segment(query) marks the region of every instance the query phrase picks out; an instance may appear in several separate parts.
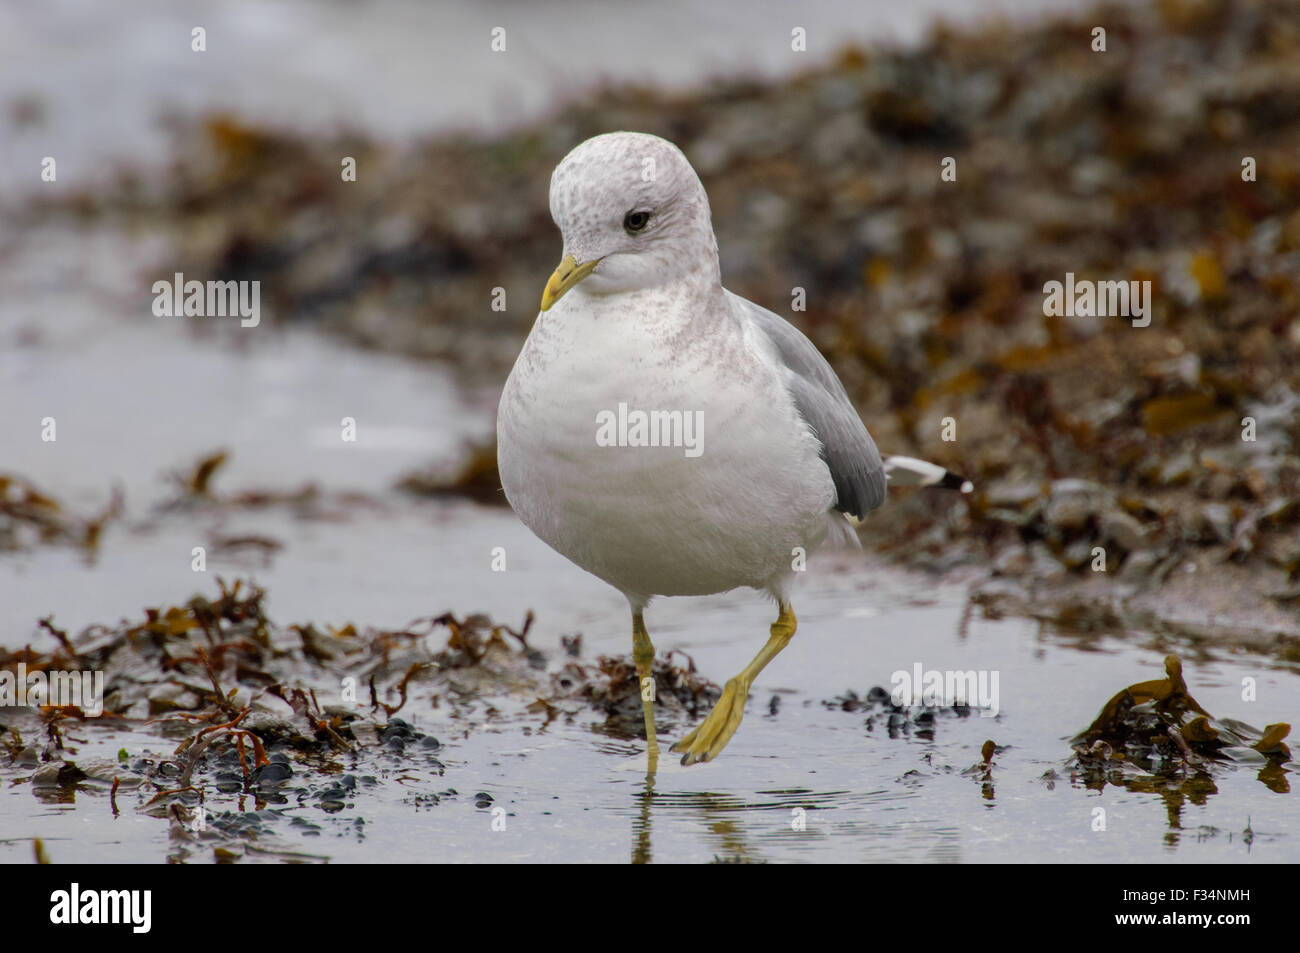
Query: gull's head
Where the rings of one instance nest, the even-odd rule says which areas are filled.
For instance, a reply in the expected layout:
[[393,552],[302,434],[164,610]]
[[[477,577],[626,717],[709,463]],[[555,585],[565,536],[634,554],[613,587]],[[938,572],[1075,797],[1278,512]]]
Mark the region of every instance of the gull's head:
[[707,196],[697,174],[678,147],[661,138],[643,133],[618,132],[592,137],[572,150],[555,169],[550,183],[550,212],[563,237],[564,258],[546,285],[540,308],[545,311],[581,281],[584,293],[606,295],[658,286],[697,275],[700,281],[718,281],[718,261]]

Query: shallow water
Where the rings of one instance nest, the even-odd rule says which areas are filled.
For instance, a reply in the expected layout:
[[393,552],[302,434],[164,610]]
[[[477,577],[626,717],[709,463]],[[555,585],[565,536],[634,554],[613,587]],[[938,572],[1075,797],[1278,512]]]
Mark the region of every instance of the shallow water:
[[[502,716],[452,720],[443,712],[407,707],[401,717],[441,740],[442,775],[417,756],[364,755],[345,770],[379,779],[343,811],[328,815],[312,803],[265,806],[287,812],[270,824],[278,846],[339,861],[706,861],[718,858],[758,861],[1297,861],[1300,802],[1263,785],[1252,768],[1216,768],[1213,793],[1197,804],[1176,793],[1142,793],[1109,786],[1097,793],[1070,779],[1067,738],[1088,724],[1107,697],[1126,683],[1159,674],[1163,651],[1135,634],[1080,638],[1021,620],[966,619],[961,586],[935,586],[850,558],[816,561],[798,602],[802,626],[791,647],[761,675],[740,731],[717,762],[683,769],[667,756],[648,789],[642,743],[610,737],[595,710],[551,722],[501,703]],[[28,837],[41,836],[57,861],[160,861],[171,849],[166,821],[134,815],[134,795],[118,794],[122,815],[113,820],[104,790],[81,786],[73,803],[40,803],[28,785],[5,785],[0,796],[4,835],[0,861],[29,857]],[[539,618],[529,642],[556,657],[560,633],[582,628],[586,655],[626,652],[623,612],[577,571],[523,538],[511,542],[525,559],[507,573],[478,572],[482,598],[494,584],[507,605],[528,589]],[[931,739],[864,729],[865,714],[830,709],[821,703],[851,688],[860,694],[919,661],[929,669],[994,669],[1001,675],[998,717],[940,715]],[[761,644],[770,612],[757,596],[740,593],[700,600],[665,600],[648,618],[658,648],[689,651],[704,673],[721,683]],[[1190,688],[1207,709],[1263,724],[1291,717],[1297,677],[1249,655],[1187,662]],[[117,748],[160,750],[158,739],[85,728],[78,759],[112,757]],[[509,516],[465,506],[450,522],[465,531],[509,537]],[[989,780],[960,773],[975,763],[986,738],[1002,746]],[[256,810],[254,797],[208,795],[208,811]],[[439,608],[474,571],[424,588]],[[1259,702],[1242,703],[1237,685],[1244,674],[1259,679]],[[1098,807],[1106,811],[1106,831],[1092,830]],[[493,827],[495,808],[505,808],[504,831]],[[662,734],[670,742],[686,729],[680,723]],[[776,715],[767,714],[772,695],[782,698]],[[431,805],[429,793],[458,791]],[[491,795],[492,803],[475,807],[479,791]],[[406,580],[413,591],[422,587],[414,571]],[[801,808],[807,829],[794,830]]]

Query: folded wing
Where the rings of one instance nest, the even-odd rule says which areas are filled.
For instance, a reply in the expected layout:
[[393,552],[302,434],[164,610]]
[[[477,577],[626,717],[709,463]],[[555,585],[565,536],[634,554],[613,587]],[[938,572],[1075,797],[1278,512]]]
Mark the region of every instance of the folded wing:
[[785,367],[789,370],[788,385],[796,407],[821,444],[821,457],[829,469],[837,495],[835,509],[860,519],[882,504],[886,494],[886,477],[881,457],[875,444],[830,365],[807,337],[781,317],[731,293],[731,298],[742,315],[762,332],[772,343]]

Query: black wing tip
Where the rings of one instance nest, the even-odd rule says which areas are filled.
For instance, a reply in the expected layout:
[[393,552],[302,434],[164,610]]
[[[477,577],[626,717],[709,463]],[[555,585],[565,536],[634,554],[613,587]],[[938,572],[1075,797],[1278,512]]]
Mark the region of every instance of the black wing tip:
[[945,470],[943,477],[936,485],[942,488],[949,489],[958,490],[964,494],[971,493],[974,488],[973,483],[968,479],[951,471]]

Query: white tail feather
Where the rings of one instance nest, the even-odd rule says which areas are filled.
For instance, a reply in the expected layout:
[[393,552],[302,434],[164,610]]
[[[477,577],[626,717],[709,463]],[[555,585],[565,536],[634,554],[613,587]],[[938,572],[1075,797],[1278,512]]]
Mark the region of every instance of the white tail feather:
[[973,492],[973,483],[952,473],[939,465],[911,457],[894,455],[883,458],[883,466],[890,484],[897,486],[943,486],[960,489],[963,494]]

